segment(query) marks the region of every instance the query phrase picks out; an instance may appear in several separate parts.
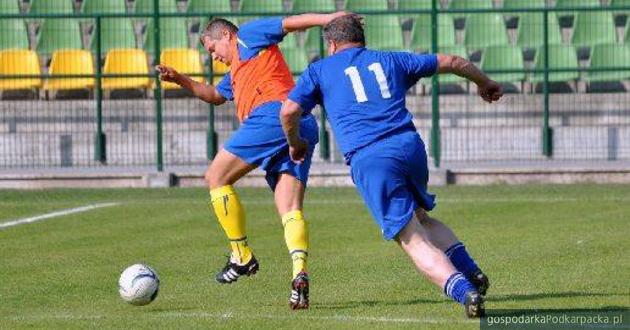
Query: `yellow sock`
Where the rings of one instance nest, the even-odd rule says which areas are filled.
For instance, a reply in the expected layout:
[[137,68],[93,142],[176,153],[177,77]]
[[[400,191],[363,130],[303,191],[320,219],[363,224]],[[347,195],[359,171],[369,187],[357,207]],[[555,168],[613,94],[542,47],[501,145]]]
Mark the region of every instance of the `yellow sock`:
[[306,272],[308,241],[308,235],[307,226],[302,214],[302,210],[294,210],[296,211],[291,211],[282,216],[282,222],[284,227],[285,241],[293,262],[293,279],[301,272]]
[[245,232],[245,214],[239,198],[231,185],[228,185],[210,190],[210,201],[220,224],[225,232],[227,237],[230,241],[232,256],[239,264],[245,264],[251,260],[252,256],[252,252],[247,243],[247,238]]

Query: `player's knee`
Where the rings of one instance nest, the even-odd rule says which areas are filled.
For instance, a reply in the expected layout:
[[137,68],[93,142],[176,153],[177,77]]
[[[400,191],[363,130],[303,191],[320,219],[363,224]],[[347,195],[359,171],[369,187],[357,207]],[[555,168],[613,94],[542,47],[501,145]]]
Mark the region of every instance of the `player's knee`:
[[431,219],[425,210],[421,208],[419,208],[415,213],[418,220],[423,226],[431,225],[433,219]]
[[219,171],[214,171],[211,166],[205,173],[204,177],[210,189],[213,189],[229,184],[222,180],[222,176],[217,172]]

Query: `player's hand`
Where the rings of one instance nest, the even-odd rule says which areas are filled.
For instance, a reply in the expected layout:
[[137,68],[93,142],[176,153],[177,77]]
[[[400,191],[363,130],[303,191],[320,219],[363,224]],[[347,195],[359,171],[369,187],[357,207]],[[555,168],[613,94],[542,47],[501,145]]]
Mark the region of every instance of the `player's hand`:
[[290,157],[292,161],[298,164],[302,164],[304,161],[307,154],[308,148],[308,144],[306,140],[300,138],[296,144],[294,145],[290,145],[289,147],[289,151]]
[[177,82],[179,74],[176,70],[170,67],[163,65],[156,65],[155,68],[159,73],[159,78],[163,81],[175,83]]
[[502,87],[496,82],[492,80],[488,80],[485,84],[478,86],[478,93],[481,98],[485,101],[489,103],[495,102],[499,100],[503,95]]

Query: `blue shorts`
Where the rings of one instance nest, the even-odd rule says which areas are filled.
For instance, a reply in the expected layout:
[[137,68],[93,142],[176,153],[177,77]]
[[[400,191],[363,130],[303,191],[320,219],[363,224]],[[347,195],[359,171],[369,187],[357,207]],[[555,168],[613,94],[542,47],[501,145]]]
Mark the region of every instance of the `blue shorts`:
[[393,240],[413,217],[415,210],[421,207],[426,210],[432,210],[435,206],[435,196],[427,192],[428,173],[427,158],[424,144],[417,132],[413,130],[392,135],[358,150],[350,160],[352,178],[375,220],[381,228],[383,236],[386,240]]
[[274,190],[280,173],[287,173],[295,177],[306,185],[314,147],[318,142],[318,127],[315,118],[310,114],[306,114],[301,118],[300,127],[300,135],[309,142],[309,151],[303,163],[299,164],[292,162],[288,153],[289,148],[282,128],[279,115],[281,107],[281,102],[270,102],[257,107],[225,143],[224,148],[247,163],[255,165],[266,171],[266,179],[271,189]]

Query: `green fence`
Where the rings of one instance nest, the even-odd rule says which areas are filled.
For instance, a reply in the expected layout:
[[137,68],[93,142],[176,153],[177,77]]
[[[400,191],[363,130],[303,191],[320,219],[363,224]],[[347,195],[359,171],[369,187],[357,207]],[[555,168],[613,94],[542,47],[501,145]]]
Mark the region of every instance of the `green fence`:
[[[196,33],[211,17],[226,17],[239,24],[257,17],[346,8],[364,15],[368,47],[387,50],[452,53],[470,59],[503,84],[508,94],[497,105],[486,105],[475,95],[475,86],[451,75],[422,79],[408,95],[407,104],[429,149],[434,164],[468,162],[542,162],[549,159],[573,161],[630,160],[630,98],[626,88],[630,72],[630,8],[619,2],[584,1],[567,5],[567,1],[441,1],[434,0],[258,1],[170,1],[162,0],[110,1],[84,0],[80,3],[58,0],[31,0],[31,4],[5,0],[0,8],[0,169],[66,167],[144,167],[157,169],[204,164],[213,157],[219,147],[238,126],[232,105],[212,107],[159,80],[152,66],[161,58],[202,55],[201,63],[191,76],[216,83],[226,69],[214,65],[198,44]],[[286,37],[280,46],[296,76],[311,61],[326,54],[319,28]],[[315,162],[341,162],[341,158],[322,110],[317,108],[321,137]],[[121,73],[123,64],[134,69]],[[46,2],[56,7],[41,9]],[[18,13],[10,3],[17,3]]]

